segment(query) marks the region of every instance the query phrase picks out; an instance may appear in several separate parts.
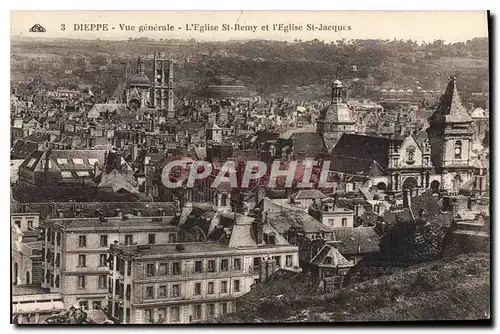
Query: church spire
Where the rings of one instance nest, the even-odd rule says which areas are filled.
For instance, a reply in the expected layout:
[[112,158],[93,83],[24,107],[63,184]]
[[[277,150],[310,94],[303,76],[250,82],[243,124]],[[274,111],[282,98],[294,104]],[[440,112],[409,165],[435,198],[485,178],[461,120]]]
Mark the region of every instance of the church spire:
[[430,119],[431,122],[448,123],[465,123],[472,122],[472,120],[468,114],[462,103],[456,87],[456,77],[452,76],[450,78],[444,94],[440,97],[440,102],[434,113]]

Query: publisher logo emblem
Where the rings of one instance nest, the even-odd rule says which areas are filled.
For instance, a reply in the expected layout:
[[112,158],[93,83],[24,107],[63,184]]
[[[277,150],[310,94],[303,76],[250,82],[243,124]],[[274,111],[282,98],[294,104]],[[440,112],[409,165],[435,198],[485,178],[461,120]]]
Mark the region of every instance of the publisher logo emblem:
[[36,24],[30,28],[29,31],[32,32],[46,32],[46,29],[39,24]]

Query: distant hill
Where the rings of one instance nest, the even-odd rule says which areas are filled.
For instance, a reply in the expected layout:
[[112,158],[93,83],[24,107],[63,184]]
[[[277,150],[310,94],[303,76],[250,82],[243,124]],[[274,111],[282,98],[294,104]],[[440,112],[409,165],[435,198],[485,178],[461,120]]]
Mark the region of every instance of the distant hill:
[[488,254],[474,253],[417,265],[404,269],[399,269],[390,274],[340,289],[334,293],[326,294],[319,293],[311,295],[310,291],[299,294],[291,283],[290,288],[291,294],[277,297],[269,296],[273,301],[242,308],[235,313],[224,316],[213,321],[221,323],[278,322],[313,322],[400,321],[423,320],[457,320],[486,319],[490,318],[490,260]]
[[[288,91],[281,86],[299,87],[323,83],[325,97],[329,94],[328,83],[335,78],[349,79],[373,77],[378,84],[387,84],[402,88],[414,88],[418,86],[428,90],[441,90],[449,75],[459,76],[460,92],[488,91],[488,38],[476,38],[467,42],[447,44],[440,41],[420,45],[413,41],[379,40],[358,40],[327,43],[318,40],[287,42],[256,40],[248,41],[200,42],[193,40],[166,40],[132,39],[124,41],[78,40],[41,40],[37,41],[13,40],[11,50],[12,76],[19,80],[40,76],[45,81],[57,86],[61,81],[66,85],[68,78],[64,74],[64,69],[73,69],[71,79],[79,83],[95,85],[94,90],[109,94],[122,78],[125,62],[130,61],[133,67],[138,56],[150,56],[157,50],[173,56],[178,62],[175,71],[176,84],[180,87],[177,95],[188,93],[184,87],[209,84],[217,77],[222,75],[241,80],[243,84],[263,95],[279,92],[293,95],[294,90]],[[112,74],[88,71],[84,67],[104,57],[112,64]]]

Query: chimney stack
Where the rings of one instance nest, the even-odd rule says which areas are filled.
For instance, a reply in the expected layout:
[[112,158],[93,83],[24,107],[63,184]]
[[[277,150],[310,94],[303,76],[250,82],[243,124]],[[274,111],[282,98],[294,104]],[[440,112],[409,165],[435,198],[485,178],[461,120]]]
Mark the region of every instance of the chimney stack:
[[165,209],[163,208],[158,208],[158,216],[165,216]]
[[57,211],[58,215],[58,218],[64,218],[64,211],[62,209],[58,209]]
[[116,217],[123,218],[123,213],[121,209],[117,209],[115,210],[116,214]]

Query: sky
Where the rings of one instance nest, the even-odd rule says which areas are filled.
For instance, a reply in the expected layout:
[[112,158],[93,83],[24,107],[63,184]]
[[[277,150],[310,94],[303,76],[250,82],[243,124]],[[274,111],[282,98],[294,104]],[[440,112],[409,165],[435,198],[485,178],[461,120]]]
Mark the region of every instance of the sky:
[[[418,42],[431,42],[440,38],[448,43],[460,42],[477,37],[488,37],[487,11],[210,11],[57,11],[11,11],[11,37],[31,37],[118,40],[145,37],[156,39],[194,39],[199,40],[264,39],[286,41],[319,39],[327,42],[343,39],[411,39]],[[108,24],[108,31],[81,31],[82,24]],[[171,25],[174,31],[153,31],[139,32],[140,26],[161,27]],[[295,27],[302,26],[302,30],[283,31],[273,30],[273,24],[293,25]],[[217,26],[219,31],[205,31],[187,30],[187,26],[193,30],[195,24]],[[44,27],[47,32],[29,32],[30,28],[37,23]],[[321,24],[339,31],[326,31],[318,30]],[[135,26],[135,31],[124,31],[124,25]],[[316,26],[316,30],[307,30],[307,24]],[[223,23],[234,30],[223,31]],[[263,30],[263,26],[268,26],[269,30]],[[81,29],[75,31],[75,24]],[[243,28],[236,32],[234,28]]]

